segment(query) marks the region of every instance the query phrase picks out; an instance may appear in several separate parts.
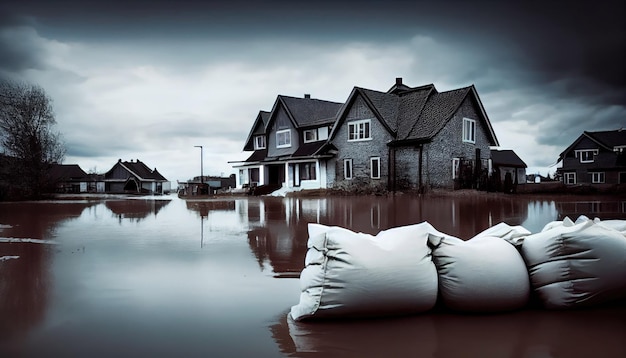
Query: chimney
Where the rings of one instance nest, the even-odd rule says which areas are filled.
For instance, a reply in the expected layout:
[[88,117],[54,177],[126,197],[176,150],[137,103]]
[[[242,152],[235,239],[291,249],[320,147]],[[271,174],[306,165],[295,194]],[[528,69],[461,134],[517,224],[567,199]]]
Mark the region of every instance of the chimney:
[[402,77],[396,77],[396,85],[398,86],[402,85]]
[[311,95],[309,94],[304,94],[304,98],[306,99],[310,99],[311,97]]

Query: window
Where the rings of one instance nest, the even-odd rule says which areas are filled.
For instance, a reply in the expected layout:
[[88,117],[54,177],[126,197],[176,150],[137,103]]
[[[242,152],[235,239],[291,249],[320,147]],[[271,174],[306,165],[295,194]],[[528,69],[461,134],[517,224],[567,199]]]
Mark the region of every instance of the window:
[[276,140],[277,142],[276,147],[278,148],[282,148],[291,147],[291,137],[290,133],[291,133],[290,129],[286,129],[288,130],[283,130],[277,131],[276,136]]
[[603,172],[591,172],[592,179],[592,183],[596,184],[605,182],[605,173]]
[[256,136],[255,139],[254,144],[255,150],[264,149],[266,148],[266,143],[264,134],[259,136]]
[[376,179],[380,179],[380,157],[372,157],[370,161],[371,173],[371,178]]
[[460,159],[458,158],[453,158],[452,161],[452,179],[456,179],[458,176],[459,171]]
[[590,149],[586,150],[576,150],[575,152],[578,157],[580,161],[580,163],[590,163],[594,162],[594,156],[598,154],[598,150],[596,149]]
[[318,140],[317,137],[317,129],[313,129],[309,130],[305,130],[304,133],[304,143],[313,142]]
[[344,178],[350,180],[348,179],[352,179],[352,159],[344,159]]
[[476,134],[475,131],[476,124],[475,120],[467,118],[463,118],[463,142],[474,143],[475,143],[475,138]]
[[361,120],[348,123],[348,128],[349,134],[348,141],[354,141],[369,140],[371,139],[370,126],[371,121],[369,119],[365,120]]
[[568,173],[564,173],[565,184],[576,184],[576,173],[574,172],[566,172]]
[[314,163],[300,163],[299,166],[299,172],[300,180],[316,180],[316,164]]

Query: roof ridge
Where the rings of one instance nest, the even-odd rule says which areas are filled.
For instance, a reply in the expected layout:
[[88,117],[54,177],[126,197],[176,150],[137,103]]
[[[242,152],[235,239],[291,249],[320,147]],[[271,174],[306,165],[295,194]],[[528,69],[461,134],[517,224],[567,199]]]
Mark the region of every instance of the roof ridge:
[[406,133],[405,137],[402,139],[406,139],[409,138],[414,129],[420,121],[423,110],[431,96],[433,89],[435,93],[439,93],[433,85],[431,89],[427,90],[430,92],[428,92],[426,100],[422,103],[421,107],[418,112],[419,114],[418,118],[414,121],[410,128]]

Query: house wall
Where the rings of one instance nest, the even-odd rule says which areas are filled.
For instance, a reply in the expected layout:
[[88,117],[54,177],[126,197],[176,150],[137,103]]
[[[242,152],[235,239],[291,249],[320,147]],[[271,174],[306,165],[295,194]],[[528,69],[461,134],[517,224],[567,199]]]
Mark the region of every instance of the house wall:
[[[477,105],[470,95],[468,95],[453,116],[453,117],[435,136],[431,142],[424,145],[424,150],[423,179],[426,186],[432,188],[446,188],[450,189],[454,187],[454,183],[452,175],[452,158],[458,158],[475,159],[475,152],[476,148],[480,148],[480,158],[486,160],[490,158],[489,140],[488,131],[486,124],[479,114]],[[462,141],[463,121],[464,117],[476,120],[476,138],[475,143],[466,143]]]
[[[276,109],[276,116],[271,126],[268,131],[267,145],[268,153],[268,157],[273,157],[293,154],[298,148],[300,141],[299,134],[282,106]],[[276,134],[278,130],[291,129],[291,147],[283,148],[276,148]]]
[[[396,148],[395,157],[396,179],[396,189],[417,189],[419,186],[419,155],[420,157],[419,147],[411,146],[405,147]],[[425,178],[424,174],[422,178]]]
[[[338,153],[335,159],[335,175],[332,186],[336,188],[349,189],[354,185],[370,187],[372,189],[386,189],[388,182],[388,150],[387,143],[393,139],[391,135],[365,103],[360,94],[355,100],[347,113],[346,119],[337,130],[332,142],[338,148]],[[348,124],[354,120],[370,119],[370,131],[372,139],[363,141],[348,142]],[[371,179],[370,160],[371,157],[380,157],[380,179]],[[349,180],[344,180],[344,159],[352,159],[353,163],[353,179]]]

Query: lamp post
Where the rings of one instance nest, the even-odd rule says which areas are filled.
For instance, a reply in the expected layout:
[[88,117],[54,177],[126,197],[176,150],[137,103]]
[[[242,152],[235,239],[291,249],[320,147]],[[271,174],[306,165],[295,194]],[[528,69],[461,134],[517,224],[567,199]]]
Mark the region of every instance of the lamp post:
[[201,177],[200,180],[202,185],[203,183],[203,146],[199,145],[201,146],[193,146],[201,149]]

